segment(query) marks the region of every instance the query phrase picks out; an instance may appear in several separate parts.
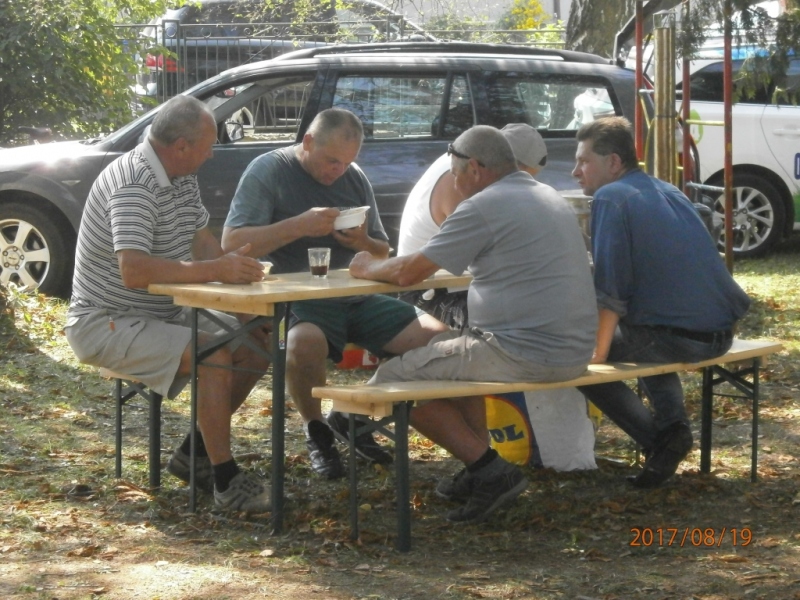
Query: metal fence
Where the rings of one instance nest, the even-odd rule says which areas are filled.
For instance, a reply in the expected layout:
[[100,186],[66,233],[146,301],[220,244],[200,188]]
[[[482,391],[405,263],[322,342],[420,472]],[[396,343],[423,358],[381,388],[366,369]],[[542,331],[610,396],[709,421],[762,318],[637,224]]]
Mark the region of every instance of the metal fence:
[[494,29],[489,23],[476,25],[471,29],[424,30],[400,18],[393,17],[384,19],[326,22],[286,23],[224,23],[193,25],[167,20],[155,25],[118,25],[117,30],[124,50],[133,55],[136,68],[131,74],[132,86],[135,90],[140,109],[145,109],[229,68],[256,61],[265,60],[296,49],[340,43],[362,43],[404,40],[431,40],[484,42],[559,48],[564,46],[564,29],[506,30]]

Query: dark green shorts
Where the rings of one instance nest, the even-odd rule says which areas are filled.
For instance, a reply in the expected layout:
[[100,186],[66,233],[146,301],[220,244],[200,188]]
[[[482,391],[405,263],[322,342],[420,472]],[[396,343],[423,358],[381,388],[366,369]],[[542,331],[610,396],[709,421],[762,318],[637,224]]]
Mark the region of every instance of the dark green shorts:
[[333,300],[311,300],[292,303],[290,326],[298,322],[309,322],[320,328],[327,338],[329,349],[329,357],[335,362],[341,361],[345,344],[349,342],[362,347],[381,358],[389,356],[382,348],[424,312],[404,302],[385,295],[360,296],[355,302],[351,297],[346,303]]

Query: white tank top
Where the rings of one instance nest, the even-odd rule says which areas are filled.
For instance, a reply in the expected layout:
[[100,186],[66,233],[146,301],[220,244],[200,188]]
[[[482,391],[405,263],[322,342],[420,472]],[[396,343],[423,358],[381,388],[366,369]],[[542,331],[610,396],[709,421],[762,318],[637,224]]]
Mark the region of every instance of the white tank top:
[[439,227],[432,218],[430,208],[430,201],[432,192],[436,184],[442,176],[450,170],[451,162],[450,157],[444,154],[435,161],[425,172],[410,193],[404,208],[399,231],[398,256],[413,254],[423,247],[433,235],[439,231]]

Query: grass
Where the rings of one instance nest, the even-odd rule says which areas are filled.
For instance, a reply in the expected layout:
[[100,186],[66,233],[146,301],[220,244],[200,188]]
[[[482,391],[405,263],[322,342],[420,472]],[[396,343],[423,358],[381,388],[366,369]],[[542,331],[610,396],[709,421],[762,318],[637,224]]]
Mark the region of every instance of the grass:
[[[208,496],[201,496],[197,514],[186,514],[187,489],[165,474],[161,491],[147,491],[147,407],[143,401],[126,410],[123,479],[113,478],[113,408],[110,383],[76,362],[62,334],[66,303],[9,291],[7,307],[0,311],[0,593],[3,598],[45,599],[324,598],[592,598],[597,599],[662,598],[800,598],[800,528],[796,524],[800,506],[798,333],[800,241],[792,239],[767,259],[736,262],[736,278],[755,301],[738,332],[741,337],[781,339],[786,349],[763,369],[759,484],[749,484],[749,408],[733,397],[715,401],[712,475],[699,474],[696,448],[680,475],[661,489],[643,492],[627,487],[623,476],[634,472],[635,449],[627,437],[605,420],[597,434],[598,471],[562,473],[528,470],[532,485],[518,504],[482,525],[451,526],[441,518],[449,506],[432,492],[437,480],[458,466],[444,452],[417,436],[412,439],[413,551],[405,556],[394,552],[394,474],[384,469],[360,466],[361,537],[349,540],[346,483],[317,481],[308,467],[298,416],[290,407],[287,422],[287,519],[284,533],[270,536],[268,516],[214,515]],[[235,453],[244,466],[268,477],[271,400],[267,378],[234,419]],[[727,531],[719,547],[686,544],[631,546],[634,528]],[[188,419],[188,398],[184,395],[165,403],[162,442],[166,456],[183,437]],[[695,424],[699,423],[699,377],[686,375],[687,406]],[[367,372],[330,370],[332,380],[340,382],[362,380]],[[752,544],[734,546],[730,529],[752,531]]]

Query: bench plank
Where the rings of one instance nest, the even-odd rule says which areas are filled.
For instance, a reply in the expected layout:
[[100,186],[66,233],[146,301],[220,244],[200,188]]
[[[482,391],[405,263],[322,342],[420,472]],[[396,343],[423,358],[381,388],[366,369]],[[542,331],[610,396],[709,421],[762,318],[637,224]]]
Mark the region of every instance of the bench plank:
[[769,355],[782,350],[782,344],[773,341],[743,340],[735,339],[731,350],[723,356],[695,363],[671,363],[667,364],[635,363],[610,363],[590,365],[585,374],[572,380],[548,383],[515,382],[505,383],[498,382],[446,381],[438,380],[426,381],[393,382],[374,385],[365,384],[315,387],[311,391],[314,397],[333,401],[333,410],[380,417],[391,415],[391,405],[396,402],[433,400],[443,398],[501,394],[515,392],[538,391],[597,384],[676,372],[696,370],[713,365],[733,363]]

